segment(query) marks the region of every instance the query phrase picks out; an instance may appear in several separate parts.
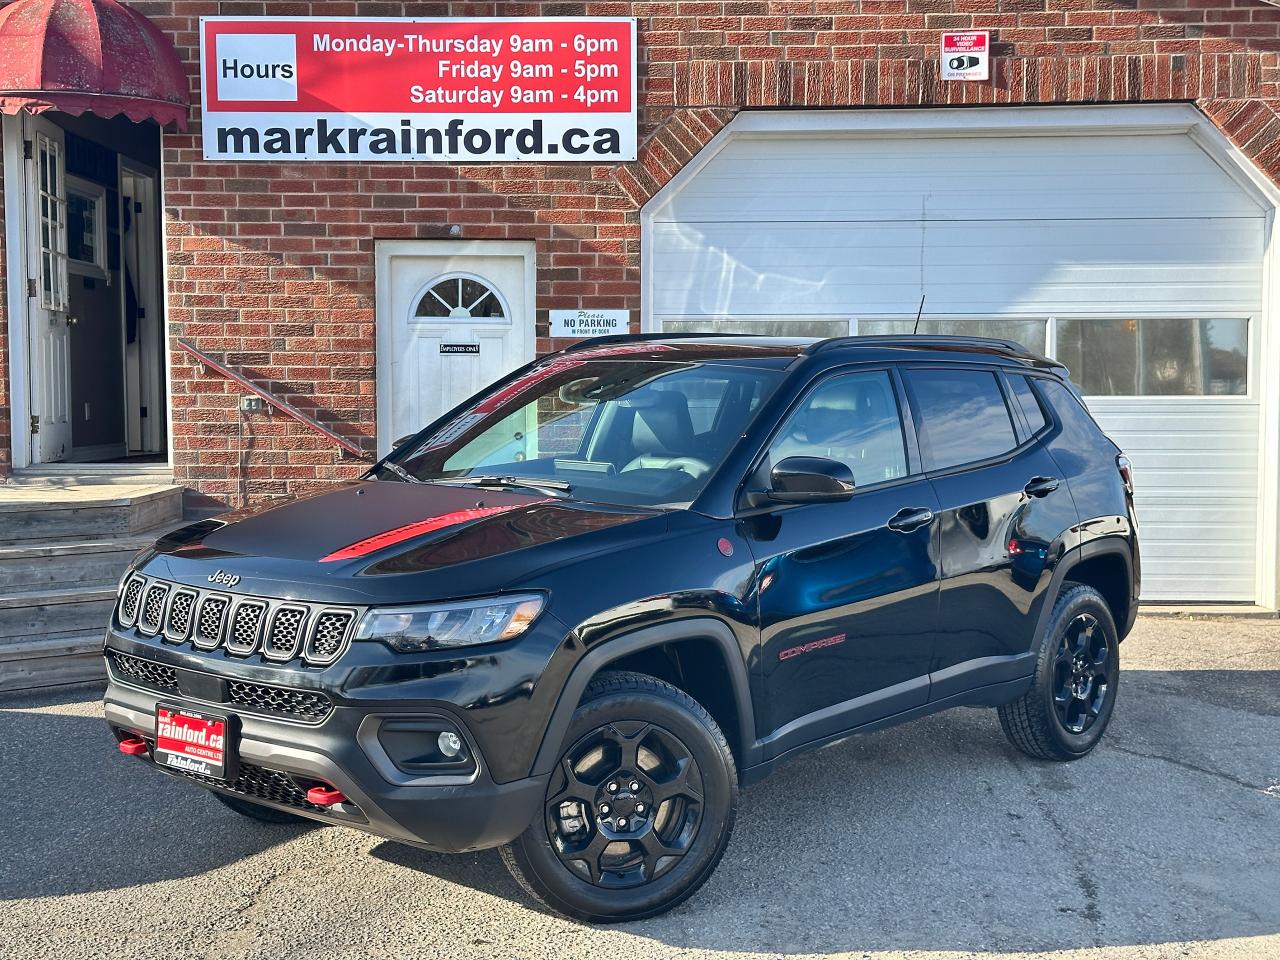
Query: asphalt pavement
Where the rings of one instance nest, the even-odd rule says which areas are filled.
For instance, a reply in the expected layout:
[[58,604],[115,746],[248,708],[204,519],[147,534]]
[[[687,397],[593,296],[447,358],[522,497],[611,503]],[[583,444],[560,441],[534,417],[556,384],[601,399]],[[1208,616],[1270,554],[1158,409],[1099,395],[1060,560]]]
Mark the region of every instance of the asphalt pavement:
[[0,700],[0,957],[7,958],[436,958],[831,957],[1022,955],[1111,958],[1280,958],[1280,621],[1200,621],[1145,618],[1122,648],[1123,678],[1112,728],[1093,756],[1066,766],[1031,761],[1007,746],[992,710],[962,709],[848,741],[808,755],[743,793],[737,829],[720,868],[700,894],[667,916],[600,929],[549,916],[526,898],[491,852],[453,857],[435,855],[340,828],[267,826],[242,819],[203,793],[119,756],[101,720],[97,689],[89,688]]

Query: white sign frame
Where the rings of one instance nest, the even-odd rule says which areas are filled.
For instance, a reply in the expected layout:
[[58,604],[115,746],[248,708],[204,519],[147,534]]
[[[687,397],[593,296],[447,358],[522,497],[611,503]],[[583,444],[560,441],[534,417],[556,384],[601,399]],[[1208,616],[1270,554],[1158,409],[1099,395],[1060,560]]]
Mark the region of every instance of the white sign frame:
[[[988,81],[990,77],[990,56],[991,46],[990,29],[943,31],[940,38],[940,80],[945,81]],[[981,49],[966,50],[964,46],[948,50],[948,41],[955,39],[969,40],[981,38]],[[971,64],[966,63],[970,59],[977,61]],[[959,61],[965,61],[963,66]]]
[[[199,27],[203,157],[207,160],[272,162],[433,162],[456,163],[510,162],[615,164],[637,160],[639,111],[637,21],[636,17],[391,17],[201,16]],[[618,81],[630,90],[629,111],[607,112],[589,101],[577,112],[467,112],[465,105],[446,111],[369,112],[272,109],[271,100],[289,100],[283,88],[290,82],[303,87],[296,60],[286,78],[266,91],[268,99],[236,107],[219,101],[208,80],[217,74],[218,26],[260,27],[262,37],[270,37],[272,25],[299,24],[318,29],[327,24],[402,25],[408,30],[455,24],[511,25],[513,29],[534,24],[552,26],[579,23],[585,25],[626,24],[629,41],[630,74]]]
[[583,338],[624,334],[630,333],[631,310],[622,309],[590,310],[592,309],[560,310],[549,310],[550,326],[550,338]]

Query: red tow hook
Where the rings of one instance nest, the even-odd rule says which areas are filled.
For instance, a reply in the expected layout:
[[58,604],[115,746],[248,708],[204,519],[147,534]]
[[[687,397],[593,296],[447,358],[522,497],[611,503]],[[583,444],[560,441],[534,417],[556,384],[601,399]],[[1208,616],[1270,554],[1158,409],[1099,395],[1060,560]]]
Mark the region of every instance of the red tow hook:
[[330,786],[323,785],[310,788],[307,792],[307,798],[308,802],[320,807],[329,807],[348,802],[346,797],[340,791]]
[[121,753],[131,756],[145,756],[149,751],[148,744],[142,738],[130,737],[122,740],[118,742],[118,748]]

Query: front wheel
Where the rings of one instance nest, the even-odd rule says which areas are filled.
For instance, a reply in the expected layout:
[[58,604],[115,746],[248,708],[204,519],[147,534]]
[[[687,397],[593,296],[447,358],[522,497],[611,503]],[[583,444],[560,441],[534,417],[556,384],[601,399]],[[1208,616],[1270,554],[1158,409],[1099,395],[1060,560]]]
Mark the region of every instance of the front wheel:
[[1099,742],[1113,714],[1119,682],[1119,637],[1107,603],[1095,589],[1085,584],[1068,583],[1055,603],[1039,651],[1031,688],[1018,700],[999,708],[1000,723],[1007,737],[1018,749],[1039,760],[1070,761],[1087,755]]
[[711,874],[726,848],[734,821],[738,792],[735,762],[721,730],[704,708],[678,688],[648,675],[610,672],[592,682],[574,716],[544,799],[543,814],[520,836],[500,850],[504,861],[514,878],[537,900],[560,914],[593,923],[641,919],[664,912],[691,896]]

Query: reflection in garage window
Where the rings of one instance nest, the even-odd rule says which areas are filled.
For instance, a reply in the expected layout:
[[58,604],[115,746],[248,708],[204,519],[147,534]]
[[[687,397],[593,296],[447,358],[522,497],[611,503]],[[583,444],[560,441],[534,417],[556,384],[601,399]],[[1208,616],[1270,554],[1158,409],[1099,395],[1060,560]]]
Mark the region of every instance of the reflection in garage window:
[[1248,324],[1244,319],[1145,318],[1141,319],[1058,319],[1057,324],[1057,356],[1071,371],[1073,378],[1086,396],[1161,396],[1246,395]]
[[939,319],[921,318],[918,329],[914,317],[909,319],[858,319],[858,331],[860,335],[908,335],[914,332],[925,335],[974,336],[1016,341],[1035,353],[1044,354],[1046,349],[1046,319],[1015,319],[1001,318],[979,319]]

